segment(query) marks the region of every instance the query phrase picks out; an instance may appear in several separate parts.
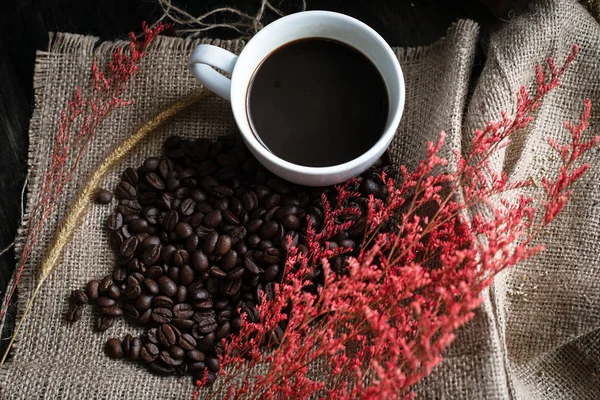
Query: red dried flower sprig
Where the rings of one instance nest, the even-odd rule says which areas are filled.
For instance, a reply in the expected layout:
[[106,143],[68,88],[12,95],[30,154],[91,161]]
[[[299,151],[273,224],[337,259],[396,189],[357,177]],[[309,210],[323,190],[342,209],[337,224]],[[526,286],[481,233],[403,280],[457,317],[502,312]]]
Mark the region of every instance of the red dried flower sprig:
[[[560,70],[548,59],[550,75],[546,77],[541,66],[536,69],[536,88],[531,95],[523,87],[517,95],[517,105],[514,118],[503,112],[499,121],[489,122],[484,129],[475,131],[471,150],[466,157],[456,154],[456,163],[451,171],[447,160],[439,156],[444,140],[443,132],[437,143],[428,143],[427,156],[412,173],[401,167],[401,179],[382,176],[388,190],[386,202],[371,196],[365,226],[365,238],[358,258],[349,257],[343,273],[333,272],[329,261],[344,252],[343,248],[329,249],[326,243],[333,236],[359,222],[339,222],[345,215],[360,212],[348,205],[360,194],[352,192],[353,181],[338,187],[334,205],[323,195],[324,223],[319,232],[309,224],[306,249],[289,248],[283,281],[275,286],[273,301],[263,297],[258,307],[258,322],[250,322],[243,314],[240,333],[223,341],[225,351],[221,358],[222,370],[213,391],[204,393],[206,397],[233,398],[289,399],[412,398],[411,387],[442,361],[442,352],[454,339],[456,329],[468,322],[481,302],[480,293],[492,283],[497,273],[533,255],[543,248],[531,244],[537,232],[555,218],[572,194],[572,186],[588,168],[587,164],[576,166],[580,157],[600,142],[600,135],[584,142],[582,134],[590,118],[591,101],[587,100],[579,124],[565,124],[571,135],[571,143],[565,145],[549,138],[550,145],[559,153],[562,164],[556,179],[545,178],[541,181],[547,198],[535,206],[532,198],[522,195],[513,203],[501,198],[504,192],[535,184],[531,181],[510,183],[505,173],[497,173],[489,164],[490,156],[507,144],[511,135],[531,122],[545,95],[560,84],[559,80],[577,54],[578,46],[574,47]],[[308,288],[317,274],[321,274],[323,283],[316,293]],[[197,382],[196,399],[205,381]],[[536,206],[542,210],[544,216],[537,218]],[[500,207],[491,202],[492,198],[500,198]],[[380,229],[393,223],[396,229]]]
[[119,108],[133,104],[134,100],[123,98],[125,85],[138,69],[138,65],[151,41],[169,27],[161,23],[150,29],[145,22],[142,26],[144,34],[142,40],[138,40],[133,33],[130,33],[129,51],[119,48],[115,51],[107,73],[102,72],[94,61],[91,68],[92,88],[89,94],[84,94],[81,87],[77,87],[66,108],[61,111],[58,120],[58,132],[52,146],[50,167],[43,172],[40,193],[30,214],[27,232],[23,247],[20,253],[16,276],[12,285],[7,292],[7,296],[4,300],[4,306],[0,311],[0,321],[3,317],[20,280],[25,265],[30,257],[39,235],[66,185],[71,178],[99,127],[111,112]]

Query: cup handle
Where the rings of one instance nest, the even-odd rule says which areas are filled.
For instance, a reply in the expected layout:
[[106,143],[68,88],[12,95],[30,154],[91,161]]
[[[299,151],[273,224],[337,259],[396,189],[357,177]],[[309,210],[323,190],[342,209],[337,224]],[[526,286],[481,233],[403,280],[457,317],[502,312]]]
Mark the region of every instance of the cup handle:
[[188,68],[193,76],[208,89],[226,100],[231,101],[231,80],[218,72],[213,68],[218,68],[230,74],[232,73],[238,57],[234,54],[222,48],[211,45],[199,45],[193,51],[188,62]]

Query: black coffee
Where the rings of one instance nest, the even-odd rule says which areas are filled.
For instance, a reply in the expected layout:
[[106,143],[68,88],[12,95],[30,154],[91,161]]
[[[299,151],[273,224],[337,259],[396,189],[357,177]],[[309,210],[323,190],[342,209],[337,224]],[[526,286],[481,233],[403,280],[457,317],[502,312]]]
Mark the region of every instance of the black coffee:
[[247,100],[248,118],[255,134],[272,153],[283,159],[296,164],[317,167],[336,165],[349,161],[361,155],[374,145],[383,133],[389,113],[389,100],[384,80],[375,65],[363,54],[354,48],[337,41],[319,38],[309,38],[292,42],[275,50],[260,65],[255,72],[248,90]]

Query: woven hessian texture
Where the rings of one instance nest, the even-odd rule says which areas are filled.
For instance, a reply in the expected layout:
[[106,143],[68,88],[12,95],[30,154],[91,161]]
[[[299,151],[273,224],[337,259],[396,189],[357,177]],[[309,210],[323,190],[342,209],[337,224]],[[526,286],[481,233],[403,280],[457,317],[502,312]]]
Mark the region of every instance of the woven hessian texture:
[[[600,153],[594,152],[585,160],[595,165],[577,187],[575,197],[556,222],[538,238],[548,250],[500,275],[488,293],[474,320],[459,331],[442,364],[416,388],[419,399],[595,399],[600,392],[600,188]],[[566,142],[569,133],[561,126],[564,119],[576,120],[581,112],[585,96],[600,103],[600,27],[578,2],[558,0],[532,4],[491,38],[485,67],[469,100],[469,84],[478,35],[477,24],[462,20],[450,28],[445,38],[426,48],[396,50],[406,78],[406,106],[401,125],[391,148],[394,161],[412,167],[424,156],[426,140],[435,140],[442,129],[447,132],[448,151],[468,149],[471,132],[487,120],[498,117],[501,108],[512,113],[519,85],[533,85],[535,65],[551,55],[560,64],[574,43],[581,45],[581,54],[563,79],[565,85],[548,96],[530,128],[518,133],[510,145],[492,161],[495,168],[506,171],[512,179],[536,178],[559,167],[545,140],[546,135]],[[149,374],[138,364],[107,359],[102,350],[105,340],[141,331],[122,320],[102,334],[94,330],[95,313],[89,307],[78,325],[69,325],[64,321],[69,291],[111,271],[114,261],[104,221],[114,206],[92,205],[57,269],[47,282],[19,334],[11,359],[0,372],[0,399],[186,399],[194,388],[190,378],[160,377]],[[86,175],[103,156],[113,146],[164,107],[202,89],[186,70],[186,59],[193,48],[202,42],[164,37],[153,42],[134,79],[128,85],[128,93],[137,103],[112,115],[102,127],[49,221],[27,266],[19,287],[19,314],[36,282],[37,266],[57,224]],[[48,51],[38,53],[34,82],[36,97],[30,132],[28,211],[38,195],[42,171],[48,167],[57,116],[77,84],[88,88],[90,66],[93,59],[105,66],[110,60],[116,43],[100,43],[94,38],[60,33],[52,37]],[[116,166],[106,179],[103,187],[114,188],[124,168],[138,165],[148,156],[159,155],[161,142],[172,133],[192,138],[217,136],[237,131],[228,103],[211,94],[199,106],[179,116],[136,149],[127,160]],[[238,41],[205,41],[239,53],[245,43]],[[597,129],[599,114],[594,108],[591,130]]]

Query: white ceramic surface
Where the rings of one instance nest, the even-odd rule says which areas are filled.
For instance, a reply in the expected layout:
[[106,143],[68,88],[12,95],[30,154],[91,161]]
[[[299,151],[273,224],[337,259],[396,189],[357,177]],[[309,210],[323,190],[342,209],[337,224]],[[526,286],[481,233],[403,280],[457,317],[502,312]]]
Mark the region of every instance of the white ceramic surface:
[[[239,57],[219,47],[208,45],[199,45],[192,53],[188,65],[192,75],[207,88],[225,99],[230,100],[234,117],[244,140],[252,153],[264,166],[275,174],[289,181],[308,186],[324,186],[339,183],[361,174],[368,168],[382,155],[389,145],[398,127],[404,106],[405,92],[403,75],[395,54],[382,37],[367,25],[346,15],[324,11],[306,11],[286,16],[266,26],[248,42]],[[257,67],[273,51],[291,41],[311,37],[319,37],[337,40],[352,46],[362,52],[377,66],[387,86],[390,109],[386,128],[378,142],[369,150],[357,158],[339,165],[324,167],[311,167],[294,164],[277,157],[261,144],[252,132],[247,116],[246,101],[248,86]],[[231,80],[217,72],[212,67],[218,68],[230,74]]]

